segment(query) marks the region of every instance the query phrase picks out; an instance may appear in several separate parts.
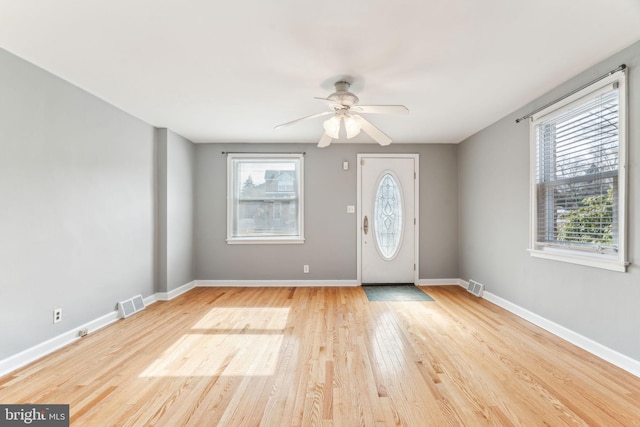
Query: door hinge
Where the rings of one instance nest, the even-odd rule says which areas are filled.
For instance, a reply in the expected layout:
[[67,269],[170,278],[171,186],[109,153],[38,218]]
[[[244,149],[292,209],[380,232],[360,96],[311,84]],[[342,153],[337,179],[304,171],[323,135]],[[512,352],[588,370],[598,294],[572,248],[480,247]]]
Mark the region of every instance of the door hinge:
[[416,218],[414,218],[414,225],[416,225]]
[[365,163],[365,159],[361,159],[361,163],[359,164],[364,165]]
[[417,177],[417,175],[415,171],[414,174],[414,181]]
[[416,269],[416,265],[415,262],[413,268],[415,272]]

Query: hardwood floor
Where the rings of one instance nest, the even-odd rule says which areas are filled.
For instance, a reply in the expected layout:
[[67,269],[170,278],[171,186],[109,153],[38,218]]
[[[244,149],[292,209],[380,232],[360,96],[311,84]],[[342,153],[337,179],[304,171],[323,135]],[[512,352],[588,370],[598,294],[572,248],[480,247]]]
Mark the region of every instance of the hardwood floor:
[[140,313],[95,332],[69,346],[0,379],[0,403],[69,403],[73,426],[126,426],[130,425],[197,426],[438,426],[442,425],[479,426],[629,426],[640,425],[640,379],[581,350],[486,301],[478,299],[456,286],[423,287],[436,301],[430,302],[368,302],[362,288],[197,288],[169,302],[157,302]]

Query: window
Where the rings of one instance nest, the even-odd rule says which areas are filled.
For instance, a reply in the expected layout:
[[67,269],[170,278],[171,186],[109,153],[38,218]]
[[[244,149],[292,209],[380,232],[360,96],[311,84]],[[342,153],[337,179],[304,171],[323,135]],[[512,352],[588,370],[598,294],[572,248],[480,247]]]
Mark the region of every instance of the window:
[[626,271],[625,232],[626,173],[625,168],[625,86],[624,73],[618,72],[592,85],[533,116],[531,128],[532,162],[532,217],[531,232],[532,240],[531,255],[620,271]]
[[398,182],[393,175],[387,172],[379,181],[375,197],[374,208],[374,220],[375,240],[379,251],[383,259],[390,260],[394,258],[400,248],[403,228],[402,224],[403,212],[402,206],[403,206],[401,193]]
[[228,172],[227,219],[227,243],[304,243],[303,224],[303,154],[235,154],[229,153],[227,161]]

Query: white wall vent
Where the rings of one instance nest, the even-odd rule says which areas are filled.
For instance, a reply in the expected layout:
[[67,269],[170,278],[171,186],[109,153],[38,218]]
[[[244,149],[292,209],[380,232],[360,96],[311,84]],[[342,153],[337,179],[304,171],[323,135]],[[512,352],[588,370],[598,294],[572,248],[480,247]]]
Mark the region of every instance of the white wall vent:
[[477,282],[477,281],[473,280],[469,280],[468,286],[467,287],[467,291],[478,297],[482,297],[482,296],[484,289],[484,285]]
[[125,300],[118,302],[118,306],[119,316],[122,318],[126,318],[140,311],[145,308],[143,299],[141,295],[137,295],[130,299]]

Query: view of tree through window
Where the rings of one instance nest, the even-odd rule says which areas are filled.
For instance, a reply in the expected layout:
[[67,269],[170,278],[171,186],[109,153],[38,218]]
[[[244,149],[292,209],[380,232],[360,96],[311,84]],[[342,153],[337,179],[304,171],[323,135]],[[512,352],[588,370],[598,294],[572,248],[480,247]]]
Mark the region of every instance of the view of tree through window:
[[607,245],[613,245],[613,193],[610,189],[606,195],[589,196],[581,201],[581,206],[560,215],[558,222],[558,240]]
[[536,126],[537,152],[537,241],[550,243],[594,246],[616,250],[617,238],[614,231],[617,219],[615,204],[618,188],[619,154],[619,125],[618,92],[614,87],[588,99],[546,120],[542,119]]

